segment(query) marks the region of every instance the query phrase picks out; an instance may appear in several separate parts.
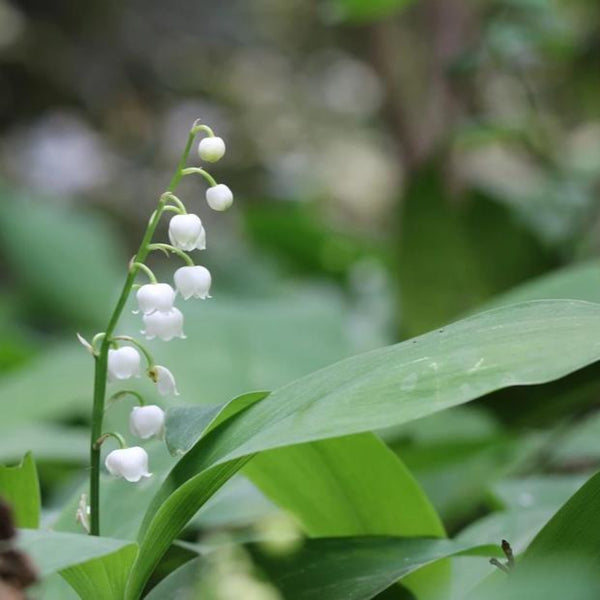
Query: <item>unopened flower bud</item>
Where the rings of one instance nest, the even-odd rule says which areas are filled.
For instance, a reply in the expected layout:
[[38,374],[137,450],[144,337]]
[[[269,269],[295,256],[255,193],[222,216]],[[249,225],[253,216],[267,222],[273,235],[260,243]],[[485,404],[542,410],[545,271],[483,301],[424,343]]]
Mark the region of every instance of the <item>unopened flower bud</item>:
[[159,407],[155,405],[147,405],[145,406],[135,406],[132,410],[129,422],[130,430],[133,435],[142,439],[147,439],[153,436],[162,437],[164,433],[165,415],[164,411]]
[[229,187],[223,184],[218,184],[207,189],[206,194],[206,199],[209,206],[216,211],[225,211],[233,204],[233,194]]
[[191,297],[205,299],[210,297],[209,293],[211,284],[211,274],[204,266],[185,266],[176,270],[174,274],[174,281],[176,289],[183,297],[186,300]]
[[141,358],[139,352],[134,348],[130,346],[124,346],[117,349],[109,349],[108,356],[108,375],[109,381],[122,380],[140,376],[140,368]]
[[138,302],[139,310],[146,314],[150,314],[156,311],[164,312],[168,312],[172,309],[175,298],[175,292],[169,284],[163,283],[152,283],[141,286],[138,290],[136,296]]
[[110,474],[119,477],[123,478],[130,482],[137,482],[152,475],[148,471],[148,455],[144,449],[135,445],[134,447],[119,449],[113,451],[108,454],[105,460],[105,465]]
[[182,215],[176,215],[170,220],[168,233],[171,244],[177,248],[186,251],[190,251],[196,249],[206,249],[206,234],[199,217],[194,214],[184,214]]
[[149,377],[157,384],[158,391],[162,396],[173,395],[179,395],[174,377],[170,370],[163,366],[159,365],[155,365],[148,370]]
[[216,162],[222,158],[225,153],[226,149],[225,143],[223,139],[219,137],[206,137],[201,140],[198,147],[198,152],[201,159],[208,162]]
[[175,337],[183,338],[187,337],[183,333],[183,314],[177,308],[173,307],[169,312],[161,312],[157,311],[151,314],[143,316],[143,321],[146,329],[141,332],[149,339],[154,339],[156,336],[164,341],[169,341]]

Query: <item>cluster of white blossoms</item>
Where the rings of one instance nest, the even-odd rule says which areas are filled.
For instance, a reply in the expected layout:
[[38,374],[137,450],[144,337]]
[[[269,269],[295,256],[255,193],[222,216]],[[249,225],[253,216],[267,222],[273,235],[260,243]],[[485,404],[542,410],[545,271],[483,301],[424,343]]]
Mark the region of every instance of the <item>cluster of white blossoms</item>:
[[[176,270],[173,277],[173,284],[156,281],[154,274],[145,264],[132,262],[130,268],[136,271],[144,271],[152,281],[138,288],[136,294],[138,309],[135,313],[141,313],[143,324],[142,334],[149,340],[157,338],[164,341],[186,337],[183,332],[184,320],[183,313],[174,305],[178,295],[185,300],[192,298],[203,299],[210,298],[211,274],[206,267],[194,264],[187,252],[206,249],[206,233],[199,215],[187,213],[184,203],[168,191],[161,199],[160,211],[177,212],[170,220],[168,230],[169,244],[148,244],[148,250],[160,250],[177,254],[186,261],[186,265]],[[156,385],[156,389],[161,396],[179,395],[173,373],[164,366],[154,364],[150,354],[140,342],[128,336],[116,336],[111,339],[107,359],[107,377],[109,384],[143,376],[142,354],[147,362],[145,373]],[[139,446],[120,448],[109,453],[105,460],[105,467],[113,475],[134,483],[150,476],[147,452]],[[122,391],[112,395],[113,400],[131,394],[138,398],[141,406],[135,406],[130,414],[129,425],[131,434],[144,440],[154,437],[162,439],[164,435],[165,415],[163,409],[156,405],[145,405],[141,396],[133,391]],[[206,201],[210,208],[217,211],[224,211],[233,204],[233,195],[228,186],[218,183],[203,169],[191,168],[182,170],[181,174],[201,173],[211,184],[206,193]],[[217,162],[225,153],[225,143],[220,137],[216,137],[209,128],[204,128],[210,135],[201,140],[198,147],[198,153],[201,159],[208,162]],[[81,342],[95,355],[94,341],[91,345],[78,335]],[[116,437],[123,447],[122,437],[117,434],[107,434]]]

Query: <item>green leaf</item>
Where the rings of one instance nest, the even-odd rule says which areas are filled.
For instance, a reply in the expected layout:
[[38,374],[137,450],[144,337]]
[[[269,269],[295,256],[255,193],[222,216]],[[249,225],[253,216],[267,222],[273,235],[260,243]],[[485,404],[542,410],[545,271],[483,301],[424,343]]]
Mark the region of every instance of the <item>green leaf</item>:
[[264,452],[256,455],[244,469],[245,474],[270,498],[279,505],[298,517],[308,533],[313,536],[366,535],[445,536],[443,525],[427,498],[403,463],[373,433],[356,435],[297,445]]
[[[276,555],[263,551],[260,543],[246,546],[265,574],[279,589],[286,600],[369,600],[397,581],[427,565],[452,556],[497,556],[501,553],[496,545],[474,545],[447,540],[389,537],[356,537],[326,538],[306,540],[300,549],[290,554]],[[148,600],[176,597],[182,600],[191,600],[197,597],[194,593],[194,585],[208,570],[210,564],[200,558],[189,562],[172,573],[154,588],[148,596]]]
[[202,437],[223,422],[267,396],[270,392],[251,392],[237,397],[225,404],[196,407],[187,406],[173,407],[167,411],[166,420],[166,442],[170,452],[174,455],[185,453]]
[[28,452],[18,466],[14,467],[0,466],[0,497],[11,506],[16,526],[22,528],[38,528],[41,506],[39,485],[37,471],[32,455]]
[[[480,314],[410,341],[354,357],[312,374],[278,390],[221,425],[199,441],[175,466],[152,501],[144,520],[140,537],[142,547],[128,587],[128,598],[135,598],[165,548],[208,497],[242,465],[243,458],[260,451],[396,425],[466,402],[502,387],[545,382],[557,378],[600,358],[600,306],[582,302],[560,301],[542,301],[507,307]],[[233,466],[226,464],[238,458]]]
[[525,565],[544,559],[561,557],[571,555],[585,556],[586,560],[591,560],[597,564],[600,558],[600,472],[586,482],[562,507],[533,540],[521,560],[520,565]]
[[137,544],[130,544],[113,552],[78,565],[72,566],[59,571],[63,578],[75,589],[82,600],[122,600],[128,576],[137,553]]
[[40,530],[22,529],[19,533],[17,547],[30,557],[42,578],[50,574],[118,551],[133,544],[126,541],[100,537]]
[[[434,509],[414,478],[399,459],[374,434],[360,434],[338,438],[272,450],[256,455],[245,468],[245,472],[260,489],[277,504],[296,516],[309,535],[321,537],[330,536],[375,535],[422,536],[446,537],[443,526]],[[447,565],[439,565],[404,584],[421,598],[436,588],[442,587],[449,581]]]
[[453,555],[467,555],[484,556],[499,555],[497,546],[474,546],[449,540],[420,539],[384,537],[351,538],[309,539],[300,550],[288,556],[276,557],[268,553],[254,552],[260,566],[279,589],[286,600],[369,600],[400,579],[428,564]]
[[394,426],[464,403],[503,387],[541,383],[561,377],[600,358],[600,305],[575,301],[540,301],[506,307],[479,314],[409,341],[357,356],[316,372],[275,391],[228,422],[208,449],[198,443],[183,459],[186,465],[195,460],[200,468],[268,449]]

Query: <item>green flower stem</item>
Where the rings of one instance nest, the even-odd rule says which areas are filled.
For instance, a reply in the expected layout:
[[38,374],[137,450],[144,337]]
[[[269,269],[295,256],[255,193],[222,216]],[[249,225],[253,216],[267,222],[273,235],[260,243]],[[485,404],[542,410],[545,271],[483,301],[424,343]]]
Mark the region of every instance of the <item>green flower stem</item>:
[[207,180],[211,187],[217,186],[216,180],[205,170],[201,168],[197,167],[191,167],[182,170],[182,176],[186,175],[195,174],[199,174]]
[[107,402],[107,408],[113,403],[118,401],[127,396],[132,396],[136,398],[138,402],[139,406],[145,406],[145,402],[141,394],[133,390],[122,390],[117,392],[110,397]]
[[181,211],[180,214],[186,214],[187,212],[185,206],[181,200],[176,196],[173,194],[167,193],[169,194],[165,194],[167,197],[167,201],[168,201],[172,202],[175,206],[176,207],[168,206],[164,208],[166,209],[171,209],[177,207]]
[[[96,444],[102,433],[107,376],[108,351],[110,347],[112,335],[117,325],[130,293],[136,277],[136,270],[129,270],[119,298],[111,316],[99,349],[99,353],[95,358],[95,367],[90,450],[90,535],[100,535],[100,513],[99,509],[100,487],[100,449]],[[138,250],[134,258],[134,262],[143,263],[148,255],[151,241],[166,205],[166,198],[164,193],[159,200],[157,208],[151,218]],[[187,142],[176,170],[167,189],[167,193],[173,193],[183,176],[183,172],[198,128],[195,124],[188,136]]]
[[177,206],[169,205],[168,205],[164,207],[164,212],[173,212],[179,214],[186,214],[188,213]]
[[193,126],[192,130],[195,133],[202,131],[204,131],[210,137],[214,137],[214,133],[212,129],[208,126],[203,124],[202,125],[198,124]]
[[188,266],[194,266],[194,262],[192,258],[188,254],[181,250],[169,244],[163,243],[154,243],[149,246],[149,250],[158,250],[162,251],[166,253],[170,252],[175,254],[180,257],[185,261]]
[[157,279],[151,269],[144,264],[140,262],[132,262],[130,266],[131,270],[135,273],[138,270],[142,270],[148,277],[153,284],[157,284]]
[[119,443],[120,449],[124,449],[128,447],[123,436],[117,433],[111,432],[105,433],[96,440],[94,445],[99,449],[106,439],[110,437],[114,438]]

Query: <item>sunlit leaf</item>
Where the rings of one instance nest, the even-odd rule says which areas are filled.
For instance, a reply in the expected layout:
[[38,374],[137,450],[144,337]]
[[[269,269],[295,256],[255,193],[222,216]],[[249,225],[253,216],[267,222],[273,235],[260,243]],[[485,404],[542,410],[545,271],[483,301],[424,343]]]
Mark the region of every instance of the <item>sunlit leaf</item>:
[[[373,433],[349,436],[272,450],[257,454],[244,470],[266,495],[295,516],[311,536],[391,535],[444,537],[445,533],[440,520],[431,504],[413,477],[398,458]],[[442,589],[450,579],[447,566],[439,565],[417,576],[404,584],[423,598],[435,588]]]
[[113,552],[77,565],[71,566],[61,571],[61,575],[77,592],[82,600],[122,600],[123,594],[130,569],[137,552],[137,546],[132,543]]

